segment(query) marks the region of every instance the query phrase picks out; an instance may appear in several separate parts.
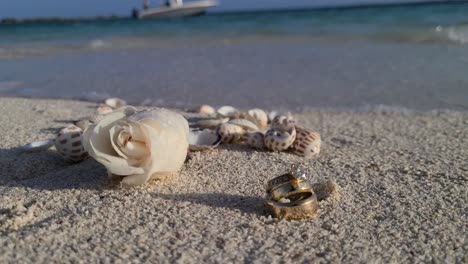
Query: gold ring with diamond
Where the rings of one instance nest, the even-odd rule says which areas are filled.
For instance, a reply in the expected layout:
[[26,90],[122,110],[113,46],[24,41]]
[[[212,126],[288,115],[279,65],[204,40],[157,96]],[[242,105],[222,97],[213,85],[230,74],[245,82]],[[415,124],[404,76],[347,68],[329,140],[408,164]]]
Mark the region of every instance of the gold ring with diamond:
[[280,200],[276,201],[270,196],[267,196],[267,200],[265,206],[267,210],[275,217],[280,219],[293,220],[297,220],[315,217],[318,213],[318,203],[317,198],[315,194],[312,189],[293,193],[286,196]]
[[274,178],[267,182],[266,186],[266,190],[268,193],[269,191],[277,186],[293,181],[297,181],[297,182],[306,180],[308,175],[308,171],[304,171],[300,169],[297,165],[292,165],[290,171],[290,172]]

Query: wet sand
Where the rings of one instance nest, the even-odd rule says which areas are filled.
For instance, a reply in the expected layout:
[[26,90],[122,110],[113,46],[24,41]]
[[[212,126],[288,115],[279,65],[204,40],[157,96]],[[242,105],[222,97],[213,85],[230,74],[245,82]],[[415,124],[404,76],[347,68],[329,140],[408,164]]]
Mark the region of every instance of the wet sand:
[[[320,132],[323,140],[322,151],[317,159],[307,160],[292,154],[256,151],[239,146],[221,146],[213,152],[193,154],[193,159],[184,166],[178,178],[164,182],[153,181],[140,188],[126,188],[108,181],[104,167],[90,159],[78,164],[67,164],[53,150],[39,153],[21,153],[16,147],[35,140],[51,137],[71,120],[86,116],[94,111],[95,103],[73,101],[12,98],[0,98],[0,130],[2,137],[0,153],[0,256],[3,263],[52,262],[128,262],[137,260],[161,263],[234,263],[329,262],[424,262],[463,263],[468,261],[467,226],[468,158],[468,113],[441,111],[427,113],[405,112],[358,112],[318,111],[295,114],[299,122]],[[312,169],[311,182],[333,180],[339,185],[339,195],[321,201],[319,218],[300,221],[280,221],[266,215],[262,208],[265,181],[286,171],[291,163],[301,163]]]

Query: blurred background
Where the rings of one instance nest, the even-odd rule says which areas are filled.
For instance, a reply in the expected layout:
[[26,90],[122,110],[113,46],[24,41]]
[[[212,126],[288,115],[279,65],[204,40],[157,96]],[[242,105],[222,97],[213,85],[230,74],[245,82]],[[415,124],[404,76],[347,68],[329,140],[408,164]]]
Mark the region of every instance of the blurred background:
[[384,0],[364,1],[342,0],[223,0],[216,2],[209,0],[188,1],[92,0],[69,1],[47,0],[39,1],[0,1],[0,95],[54,98],[66,98],[97,101],[116,96],[136,104],[189,108],[206,103],[216,106],[225,105],[291,110],[330,109],[352,109],[356,110],[381,109],[401,110],[468,109],[468,3],[464,1],[398,1]]

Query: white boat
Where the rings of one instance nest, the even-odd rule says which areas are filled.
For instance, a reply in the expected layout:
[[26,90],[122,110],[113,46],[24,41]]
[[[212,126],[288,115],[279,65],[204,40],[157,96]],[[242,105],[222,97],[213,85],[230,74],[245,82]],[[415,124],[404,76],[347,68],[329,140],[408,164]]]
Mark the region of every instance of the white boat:
[[177,17],[188,16],[192,16],[204,14],[208,8],[214,7],[218,5],[218,2],[215,0],[201,0],[186,2],[184,4],[182,0],[170,0],[166,2],[166,4],[161,6],[157,8],[149,8],[147,0],[145,1],[143,10],[134,12],[133,16],[139,19],[160,18]]

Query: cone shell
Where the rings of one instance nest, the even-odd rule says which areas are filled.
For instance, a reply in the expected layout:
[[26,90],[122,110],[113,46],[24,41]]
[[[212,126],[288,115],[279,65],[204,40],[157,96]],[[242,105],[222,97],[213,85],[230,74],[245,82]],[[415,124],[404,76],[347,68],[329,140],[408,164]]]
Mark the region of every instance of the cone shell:
[[216,115],[216,110],[212,107],[208,105],[201,105],[199,108],[198,113],[206,115]]
[[266,132],[264,141],[265,145],[269,150],[276,151],[284,151],[288,149],[293,143],[296,137],[296,130],[293,128],[288,131],[286,131],[276,128],[271,128]]
[[127,105],[126,101],[122,100],[124,99],[116,98],[109,98],[105,100],[105,104],[110,107],[116,109],[114,108],[119,108],[124,106]]
[[243,142],[249,146],[258,149],[264,149],[265,147],[264,138],[264,134],[260,132],[247,132],[242,135],[242,142]]
[[244,129],[240,126],[228,123],[223,123],[225,124],[220,125],[218,129],[218,133],[221,137],[221,142],[229,144],[237,142],[239,142],[244,132]]
[[286,114],[288,115],[279,115],[277,116],[272,120],[271,127],[274,128],[285,131],[291,131],[295,126],[295,121],[291,114]]
[[263,109],[252,109],[248,111],[248,115],[252,118],[249,120],[254,121],[254,123],[260,128],[266,128],[268,125],[268,117],[265,111],[261,110]]
[[83,160],[87,158],[88,156],[87,152],[84,150],[82,142],[82,136],[83,130],[77,126],[71,125],[60,131],[55,141],[55,147],[59,153],[65,160],[73,162],[78,162]]
[[321,143],[321,139],[320,134],[312,130],[298,127],[296,129],[297,135],[292,147],[294,153],[307,158],[311,158],[319,154],[320,150]]

